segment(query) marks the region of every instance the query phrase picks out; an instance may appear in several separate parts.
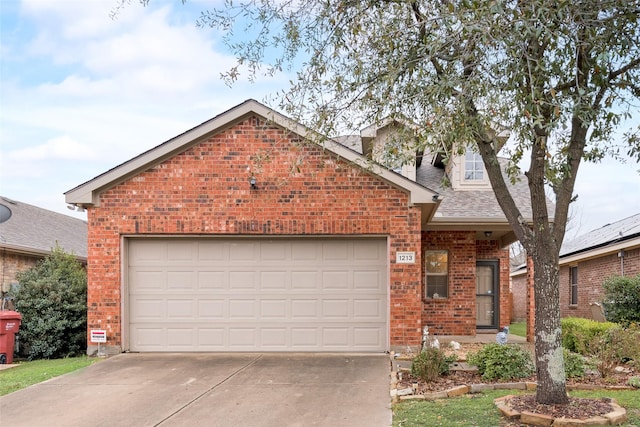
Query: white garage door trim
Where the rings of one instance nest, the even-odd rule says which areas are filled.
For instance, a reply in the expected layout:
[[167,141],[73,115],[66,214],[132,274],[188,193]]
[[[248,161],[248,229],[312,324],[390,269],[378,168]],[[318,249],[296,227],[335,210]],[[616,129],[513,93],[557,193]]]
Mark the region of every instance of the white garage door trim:
[[147,352],[160,351],[298,351],[381,352],[388,349],[389,314],[388,247],[386,238],[312,238],[178,237],[134,238],[124,238],[126,248],[123,269],[125,281],[123,313],[126,317],[125,340],[126,350]]

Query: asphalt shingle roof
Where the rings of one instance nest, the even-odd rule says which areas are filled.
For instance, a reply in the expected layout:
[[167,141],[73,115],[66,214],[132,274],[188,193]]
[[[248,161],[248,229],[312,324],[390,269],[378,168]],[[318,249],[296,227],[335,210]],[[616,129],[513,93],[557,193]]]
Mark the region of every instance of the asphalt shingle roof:
[[[491,188],[478,190],[456,190],[444,184],[443,178],[446,171],[432,165],[428,161],[423,161],[421,166],[417,169],[416,178],[418,183],[442,194],[442,201],[435,216],[449,218],[470,218],[505,219],[505,216]],[[524,218],[532,218],[531,204],[528,185],[525,179],[521,179],[512,184],[507,179],[507,184],[516,204],[519,208]],[[551,209],[548,214],[554,215]],[[548,208],[552,208],[551,201]]]
[[0,247],[45,253],[49,252],[56,244],[66,251],[80,258],[87,258],[87,225],[85,221],[0,196],[0,203],[11,210],[11,217],[0,224]]
[[586,233],[571,240],[563,243],[560,253],[561,257],[566,255],[612,244],[636,237],[640,237],[640,213],[637,214]]

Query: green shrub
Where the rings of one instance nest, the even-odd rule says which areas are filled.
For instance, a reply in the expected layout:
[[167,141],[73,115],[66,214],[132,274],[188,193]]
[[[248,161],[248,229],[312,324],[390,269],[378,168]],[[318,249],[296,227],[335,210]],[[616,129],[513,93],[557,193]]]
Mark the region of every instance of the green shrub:
[[574,353],[566,349],[563,349],[564,361],[566,377],[569,378],[576,378],[583,377],[585,373],[585,365],[584,358],[580,354]]
[[640,358],[640,331],[636,325],[631,325],[627,328],[624,328],[619,325],[608,329],[603,333],[594,335],[584,341],[584,354],[591,358],[590,362],[598,371],[603,378],[607,377],[612,373],[616,366],[622,363],[626,363],[635,364]]
[[456,361],[456,355],[448,356],[441,350],[439,348],[429,347],[420,352],[413,361],[411,369],[411,374],[428,382],[432,382],[440,376],[445,375],[449,373],[449,365]]
[[613,276],[608,278],[603,282],[604,294],[603,305],[606,317],[608,321],[619,323],[623,325],[627,325],[633,322],[640,322],[640,274],[634,277],[629,277]]
[[496,343],[484,345],[478,352],[471,353],[468,357],[469,363],[478,367],[479,372],[484,380],[504,380],[528,377],[534,373],[534,367],[530,353],[518,345],[500,345]]
[[589,355],[589,348],[594,340],[603,335],[609,330],[618,326],[617,324],[609,322],[598,322],[590,319],[580,318],[568,317],[561,319],[562,337],[562,343],[563,347],[573,352],[585,355]]
[[628,384],[633,387],[638,388],[640,388],[640,377],[636,376],[632,377],[631,376],[628,380]]
[[19,333],[20,355],[25,356],[30,360],[56,358],[82,354],[86,349],[87,299],[87,284],[86,273],[82,265],[71,255],[56,247],[51,254],[34,267],[17,275],[19,286],[15,296],[16,311],[22,314],[22,322]]

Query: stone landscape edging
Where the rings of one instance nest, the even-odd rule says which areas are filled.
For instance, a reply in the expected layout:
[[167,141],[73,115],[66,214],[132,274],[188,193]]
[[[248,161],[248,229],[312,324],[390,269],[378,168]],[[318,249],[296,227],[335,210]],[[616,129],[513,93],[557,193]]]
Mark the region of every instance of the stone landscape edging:
[[[526,424],[537,426],[568,427],[618,425],[627,420],[626,409],[618,405],[614,398],[604,398],[613,407],[613,411],[602,416],[591,417],[585,420],[564,418],[566,417],[554,418],[548,415],[534,413],[525,411],[521,413],[508,406],[508,400],[515,395],[508,395],[494,399],[494,403],[503,416],[513,420],[517,419]],[[421,394],[415,394],[414,388],[397,389],[400,380],[399,373],[410,371],[402,368],[400,371],[391,371],[391,376],[390,392],[393,403],[416,400],[422,401],[442,399],[461,396],[469,393],[473,394],[493,390],[516,390],[535,391],[538,383],[532,381],[500,383],[479,383],[468,385],[460,385],[443,391]],[[635,390],[630,386],[596,386],[585,384],[567,386],[567,390]]]
[[[479,383],[467,385],[461,385],[445,390],[436,392],[421,394],[415,394],[414,388],[397,389],[400,380],[399,375],[402,372],[410,373],[410,369],[402,368],[397,364],[399,370],[393,370],[394,362],[404,361],[405,362],[410,361],[414,358],[404,357],[395,357],[391,355],[391,376],[390,392],[393,402],[411,400],[433,400],[459,396],[469,393],[479,393],[484,391],[499,390],[516,390],[535,391],[537,386],[536,382],[527,381],[521,382],[489,383]],[[567,385],[567,390],[571,391],[578,390],[607,390],[611,391],[630,390],[636,390],[631,386],[600,386],[588,384],[577,384],[573,385]]]
[[574,419],[562,417],[556,418],[549,415],[541,414],[525,411],[520,412],[509,406],[509,400],[516,396],[512,395],[509,395],[494,399],[494,403],[503,416],[512,420],[518,420],[526,425],[560,427],[598,426],[619,425],[627,420],[626,409],[622,407],[612,398],[603,398],[614,410],[601,416],[596,416],[585,419]]

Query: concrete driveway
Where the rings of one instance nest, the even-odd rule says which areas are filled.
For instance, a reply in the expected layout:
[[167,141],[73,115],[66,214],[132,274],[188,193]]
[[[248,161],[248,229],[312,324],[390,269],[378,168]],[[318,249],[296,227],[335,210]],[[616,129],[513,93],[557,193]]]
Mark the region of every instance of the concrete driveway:
[[0,424],[10,426],[261,426],[350,426],[385,427],[391,424],[389,388],[389,358],[384,355],[314,354],[223,354],[189,353],[185,354],[121,354],[70,374],[0,397]]

